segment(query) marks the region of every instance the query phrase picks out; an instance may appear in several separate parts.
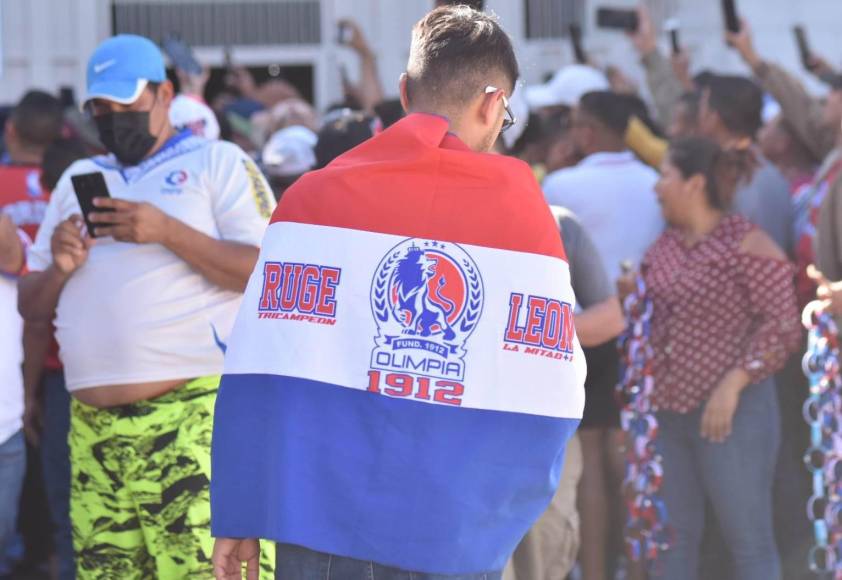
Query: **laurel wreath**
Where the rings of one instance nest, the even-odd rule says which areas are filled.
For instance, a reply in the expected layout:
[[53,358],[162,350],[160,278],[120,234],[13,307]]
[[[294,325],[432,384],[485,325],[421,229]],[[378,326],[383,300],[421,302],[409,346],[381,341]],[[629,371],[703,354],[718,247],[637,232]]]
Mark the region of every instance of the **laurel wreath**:
[[[468,295],[466,312],[459,326],[460,332],[466,335],[472,332],[479,320],[482,310],[482,281],[475,267],[468,260],[463,259],[462,264],[465,269],[468,281]],[[383,264],[375,277],[373,293],[373,305],[376,318],[383,323],[388,321],[390,310],[388,306],[388,284],[392,266],[400,259],[401,255],[399,251],[389,256]]]
[[469,283],[469,289],[466,313],[461,323],[460,328],[463,333],[467,334],[472,331],[478,322],[482,309],[482,283],[479,274],[468,260],[464,259],[462,262],[467,274]]
[[398,251],[391,255],[381,267],[375,278],[374,284],[373,301],[375,315],[379,321],[385,323],[389,319],[388,299],[388,278],[391,271],[391,267],[400,257],[400,252]]

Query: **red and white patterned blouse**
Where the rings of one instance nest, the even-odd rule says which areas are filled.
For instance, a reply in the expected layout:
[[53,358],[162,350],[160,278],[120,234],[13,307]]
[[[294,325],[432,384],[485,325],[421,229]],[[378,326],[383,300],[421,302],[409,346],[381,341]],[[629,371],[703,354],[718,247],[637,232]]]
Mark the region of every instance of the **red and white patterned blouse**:
[[654,403],[659,409],[687,413],[702,405],[727,372],[737,368],[746,370],[755,384],[781,368],[800,342],[800,326],[793,281],[794,267],[787,261],[745,253],[740,248],[745,236],[756,227],[742,216],[730,215],[725,217],[709,235],[691,247],[685,245],[679,232],[673,229],[666,230],[645,255],[642,266],[648,293],[653,302],[651,338],[654,351],[653,376],[655,384]]

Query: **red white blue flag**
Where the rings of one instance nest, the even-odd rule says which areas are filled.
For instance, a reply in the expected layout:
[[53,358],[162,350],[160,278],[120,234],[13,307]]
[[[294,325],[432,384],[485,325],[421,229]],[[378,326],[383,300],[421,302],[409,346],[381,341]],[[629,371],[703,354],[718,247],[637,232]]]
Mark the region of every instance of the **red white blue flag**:
[[420,572],[458,575],[501,569],[523,535],[548,505],[558,482],[565,446],[582,416],[585,364],[573,327],[574,298],[558,229],[528,166],[514,159],[472,152],[449,131],[446,119],[417,113],[300,181],[285,194],[269,226],[228,345],[225,371],[217,402],[213,445],[212,530],[216,537],[258,537]]

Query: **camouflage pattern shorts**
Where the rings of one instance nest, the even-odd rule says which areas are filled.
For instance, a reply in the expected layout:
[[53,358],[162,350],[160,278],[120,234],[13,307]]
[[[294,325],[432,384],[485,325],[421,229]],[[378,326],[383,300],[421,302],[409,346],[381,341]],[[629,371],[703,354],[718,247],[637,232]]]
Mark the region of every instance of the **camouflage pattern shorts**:
[[[71,410],[70,450],[72,470],[71,493],[71,517],[79,580],[96,579],[111,580],[156,579],[165,580],[213,578],[209,491],[211,438],[214,406],[220,377],[204,377],[156,399],[108,409],[93,408],[73,399]],[[274,549],[269,543],[261,558],[261,580],[274,578]]]

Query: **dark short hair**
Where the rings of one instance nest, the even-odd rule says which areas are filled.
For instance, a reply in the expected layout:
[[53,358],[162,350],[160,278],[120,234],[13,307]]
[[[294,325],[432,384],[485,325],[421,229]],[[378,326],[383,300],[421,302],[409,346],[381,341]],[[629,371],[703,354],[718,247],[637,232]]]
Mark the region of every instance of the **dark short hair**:
[[[623,114],[627,116],[626,127],[632,116],[639,120],[655,135],[663,138],[664,134],[659,124],[653,119],[650,111],[647,105],[643,99],[637,95],[627,94],[619,94],[620,102],[623,110]],[[625,134],[625,127],[622,133]]]
[[681,95],[678,100],[678,103],[683,105],[687,108],[688,114],[697,119],[701,100],[701,93],[697,91],[692,92],[687,92]]
[[705,191],[708,203],[714,209],[727,210],[738,185],[750,179],[757,166],[757,159],[751,149],[722,149],[716,142],[704,137],[688,137],[673,141],[670,145],[668,156],[669,160],[679,171],[685,179],[698,175],[705,177],[706,185]]
[[61,135],[63,124],[63,109],[59,99],[43,91],[31,90],[25,94],[12,111],[10,118],[18,137],[25,146],[44,149]]
[[431,11],[414,26],[407,73],[408,77],[407,91],[411,101],[418,97],[422,99],[446,105],[463,106],[470,102],[491,83],[492,75],[503,74],[509,83],[509,87],[497,87],[512,91],[519,76],[519,68],[511,41],[495,18],[465,6],[444,6]]
[[586,94],[581,98],[578,106],[579,110],[595,120],[616,137],[622,138],[625,134],[630,118],[634,113],[635,106],[626,96],[609,91],[595,91]]
[[377,126],[377,120],[359,111],[346,110],[338,112],[337,118],[325,124],[319,132],[317,144],[314,149],[316,160],[316,169],[320,169],[326,166],[336,158],[372,137]]
[[374,106],[374,112],[380,120],[384,129],[389,127],[403,118],[405,115],[400,99],[388,99],[390,100],[385,100]]
[[485,3],[484,0],[437,0],[436,5],[439,6],[449,6],[464,5],[468,6],[473,9],[479,11],[483,11]]
[[41,183],[44,188],[49,191],[53,190],[66,169],[76,161],[88,157],[88,152],[84,144],[80,140],[74,139],[61,138],[56,140],[47,147],[44,153],[42,163]]
[[759,86],[747,78],[738,76],[715,75],[708,83],[706,89],[708,93],[708,107],[718,115],[725,126],[732,132],[739,135],[754,138],[757,132],[762,125],[763,93]]

